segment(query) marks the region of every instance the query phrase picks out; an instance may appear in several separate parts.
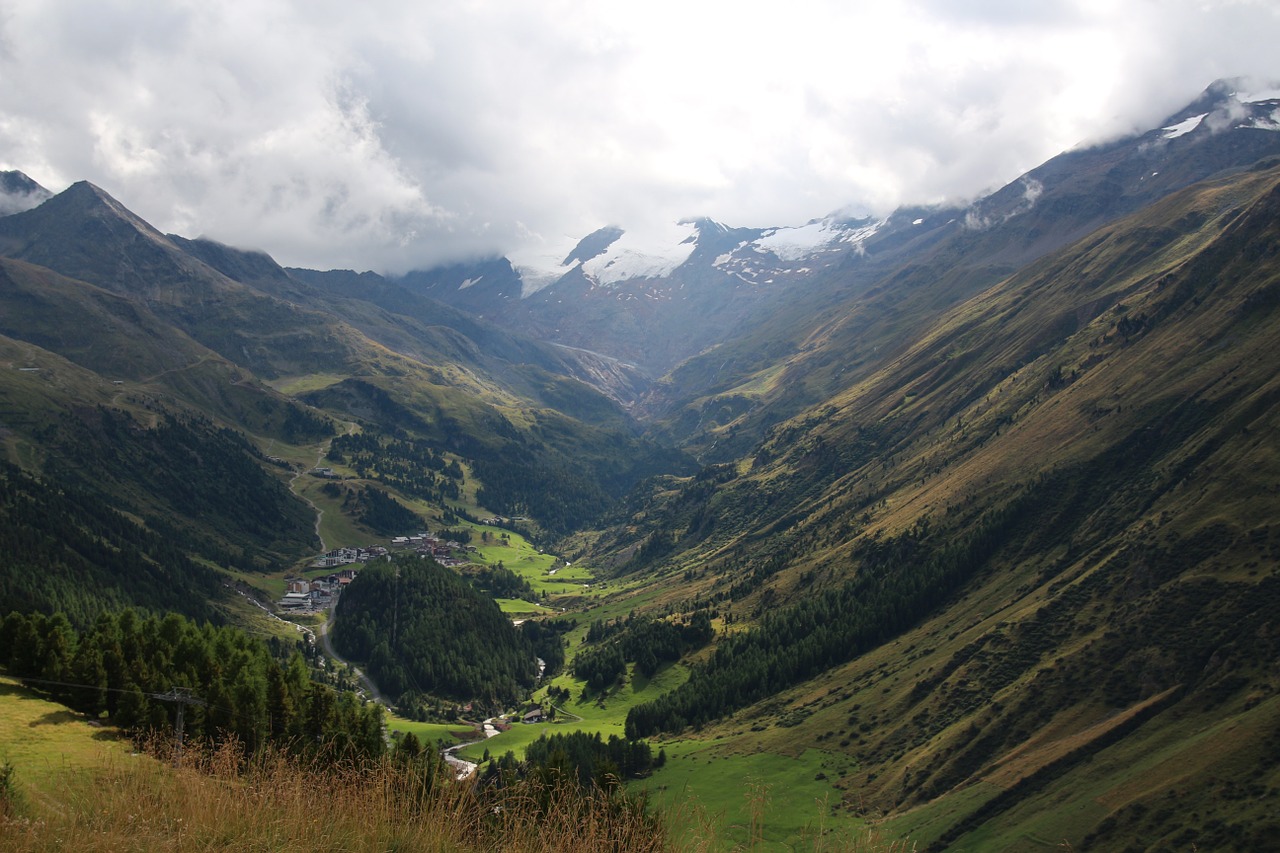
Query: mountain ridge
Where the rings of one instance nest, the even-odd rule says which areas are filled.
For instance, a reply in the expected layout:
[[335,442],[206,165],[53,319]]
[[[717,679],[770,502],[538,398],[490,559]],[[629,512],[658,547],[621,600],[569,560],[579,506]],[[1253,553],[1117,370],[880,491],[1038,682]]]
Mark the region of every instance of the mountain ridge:
[[[954,242],[965,244],[958,252],[973,257],[975,241],[986,244],[987,266],[1004,273],[1077,239],[1099,226],[1165,194],[1225,170],[1245,168],[1280,149],[1269,122],[1278,103],[1266,97],[1245,105],[1236,98],[1236,80],[1212,83],[1195,101],[1167,118],[1164,125],[1109,142],[1064,153],[971,204],[925,208],[907,205],[882,219],[831,214],[798,227],[735,228],[718,224],[703,231],[688,219],[695,248],[669,274],[606,281],[569,262],[576,250],[554,260],[562,269],[542,272],[534,288],[510,275],[492,299],[484,289],[453,289],[423,283],[433,297],[461,305],[509,327],[532,331],[538,337],[636,362],[661,375],[737,336],[769,325],[776,313],[787,313],[793,299],[804,300],[811,314],[816,303],[874,283],[906,262],[920,262]],[[1197,111],[1235,117],[1235,124],[1204,123],[1194,131],[1170,136],[1166,126]],[[627,230],[612,225],[595,233],[610,235],[609,247],[617,246]],[[463,268],[453,267],[456,281],[470,280]],[[426,283],[431,273],[413,273],[407,278]],[[695,325],[680,319],[685,313],[699,317]],[[769,251],[770,240],[787,258]]]
[[[1121,845],[1142,836],[1149,847],[1191,831],[1199,846],[1227,849],[1270,832],[1264,806],[1236,814],[1237,837],[1189,816],[1198,809],[1224,815],[1221,785],[1276,779],[1276,765],[1206,761],[1212,769],[1168,778],[1140,763],[1135,746],[1230,719],[1253,730],[1277,718],[1269,613],[1278,590],[1274,563],[1277,467],[1272,453],[1280,402],[1271,337],[1277,321],[1280,242],[1280,165],[1193,186],[1060,250],[953,308],[930,330],[858,385],[771,428],[752,458],[715,468],[716,477],[669,484],[625,517],[588,557],[651,577],[656,604],[682,610],[703,605],[753,627],[737,629],[683,688],[631,712],[635,735],[697,727],[732,751],[750,742],[818,744],[835,734],[863,767],[843,780],[848,808],[873,808],[928,849],[981,849],[998,832],[1006,847],[1030,826],[1036,809],[1074,844]],[[1047,812],[1057,800],[1081,801],[1071,786],[1111,792],[1105,809]],[[1238,748],[1221,733],[1211,740],[1225,757]],[[1151,818],[1161,797],[1181,807]],[[1167,746],[1186,758],[1194,746]],[[972,786],[1001,778],[985,793]]]

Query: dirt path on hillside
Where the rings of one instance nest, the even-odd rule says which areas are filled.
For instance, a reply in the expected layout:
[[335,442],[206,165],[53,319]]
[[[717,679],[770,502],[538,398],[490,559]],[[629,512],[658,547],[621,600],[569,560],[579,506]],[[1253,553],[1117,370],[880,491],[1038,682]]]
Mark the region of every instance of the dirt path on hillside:
[[[315,513],[314,531],[321,544],[321,551],[325,552],[329,550],[321,532],[321,527],[324,511],[308,497],[300,492],[297,487],[297,482],[306,472],[300,469],[295,471],[289,482],[289,488],[295,495],[307,503]],[[320,467],[330,449],[334,438],[330,437],[319,445],[315,462],[312,468]],[[346,435],[352,435],[357,427],[352,423],[346,423]]]
[[[315,513],[314,531],[321,544],[321,552],[328,551],[327,545],[321,532],[321,525],[324,511],[307,496],[299,491],[297,487],[297,481],[305,472],[300,469],[295,471],[289,482],[289,488],[295,495],[307,503]],[[332,437],[320,445],[315,463],[312,467],[319,467],[330,448],[332,443]]]

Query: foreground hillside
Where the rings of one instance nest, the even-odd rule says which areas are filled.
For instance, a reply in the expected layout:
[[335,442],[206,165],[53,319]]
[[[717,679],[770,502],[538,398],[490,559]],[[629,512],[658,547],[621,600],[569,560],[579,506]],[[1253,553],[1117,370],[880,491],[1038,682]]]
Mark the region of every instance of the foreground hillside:
[[1037,839],[1117,849],[1195,844],[1198,849],[1260,849],[1273,837],[1280,772],[1276,609],[1280,462],[1276,340],[1280,287],[1280,168],[1263,168],[1180,192],[1014,275],[949,312],[886,365],[822,404],[774,427],[752,456],[656,491],[595,547],[623,573],[652,573],[655,605],[686,612],[705,606],[734,629],[684,686],[629,713],[629,732],[712,739],[728,754],[746,749],[795,754],[810,746],[854,758],[858,769],[843,772],[844,805],[940,849],[1032,849]]
[[524,785],[484,796],[456,786],[402,758],[329,764],[301,761],[278,754],[245,759],[232,741],[215,750],[189,745],[180,766],[169,766],[170,745],[160,739],[142,753],[112,728],[94,724],[6,678],[0,682],[0,801],[0,846],[9,851],[79,850],[92,851],[310,849],[436,851],[527,850],[531,851],[672,850],[660,826],[642,813],[603,798],[591,799],[568,787]]

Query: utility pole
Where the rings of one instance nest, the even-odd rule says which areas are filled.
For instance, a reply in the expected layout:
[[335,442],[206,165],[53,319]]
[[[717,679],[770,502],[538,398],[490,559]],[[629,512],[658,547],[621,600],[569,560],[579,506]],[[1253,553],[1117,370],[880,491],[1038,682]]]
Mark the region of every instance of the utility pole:
[[191,705],[206,707],[207,703],[203,700],[195,696],[190,688],[174,686],[167,694],[153,694],[154,698],[161,701],[174,702],[178,704],[175,733],[174,766],[179,766],[181,761],[184,732],[184,716],[186,706]]

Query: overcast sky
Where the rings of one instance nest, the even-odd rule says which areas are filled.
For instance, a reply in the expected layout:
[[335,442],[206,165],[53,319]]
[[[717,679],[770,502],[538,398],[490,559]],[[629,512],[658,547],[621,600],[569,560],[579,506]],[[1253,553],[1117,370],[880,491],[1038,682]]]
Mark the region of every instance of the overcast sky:
[[53,191],[88,178],[163,230],[266,250],[287,265],[397,271],[466,256],[525,252],[611,224],[634,230],[700,215],[738,226],[797,225],[840,209],[885,212],[900,204],[964,200],[1003,184],[1068,147],[1152,126],[1221,76],[1280,77],[1280,4],[1272,0],[902,0],[594,0],[225,0],[134,2],[127,0],[6,0],[0,8],[0,167],[20,169]]

